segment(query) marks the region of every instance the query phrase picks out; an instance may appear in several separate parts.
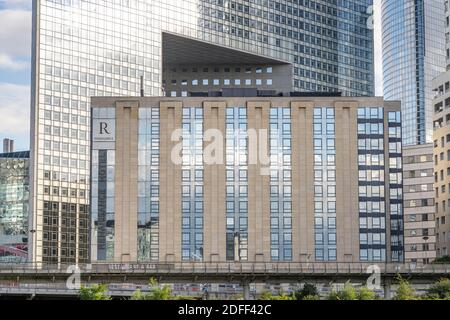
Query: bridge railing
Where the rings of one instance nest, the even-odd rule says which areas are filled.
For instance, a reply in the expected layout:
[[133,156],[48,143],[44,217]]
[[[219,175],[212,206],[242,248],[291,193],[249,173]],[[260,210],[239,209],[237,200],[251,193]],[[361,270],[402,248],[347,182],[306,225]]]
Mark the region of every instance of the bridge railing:
[[49,274],[56,274],[72,273],[78,269],[81,273],[102,274],[106,273],[115,274],[131,273],[136,274],[142,273],[165,274],[188,273],[194,274],[213,273],[223,274],[225,273],[236,274],[286,274],[290,273],[311,274],[365,274],[375,272],[392,274],[399,273],[403,274],[408,273],[429,273],[450,274],[450,265],[438,264],[419,265],[411,264],[378,263],[353,263],[331,262],[313,262],[309,263],[305,262],[250,262],[169,262],[165,263],[102,263],[71,265],[61,264],[46,265],[42,264],[0,264],[0,276],[3,274],[28,274],[33,273],[40,274],[44,273]]

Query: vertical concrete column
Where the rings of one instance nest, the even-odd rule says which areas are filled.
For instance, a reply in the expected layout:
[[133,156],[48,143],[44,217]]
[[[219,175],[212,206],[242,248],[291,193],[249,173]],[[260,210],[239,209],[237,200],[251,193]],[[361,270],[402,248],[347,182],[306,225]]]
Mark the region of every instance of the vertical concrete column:
[[[249,226],[248,239],[249,243],[248,256],[250,262],[255,262],[270,261],[270,227],[269,194],[269,185],[270,175],[269,164],[264,164],[262,167],[259,157],[261,147],[268,156],[269,148],[268,142],[269,124],[270,101],[249,101],[247,105],[248,125],[248,129],[256,132],[258,142],[258,146],[249,144],[249,152],[252,148],[258,152],[258,160],[256,164],[249,164],[248,168],[248,179],[249,183],[248,188],[248,228]],[[267,134],[263,142],[260,138],[260,133],[263,128]]]
[[137,201],[138,187],[137,183],[138,157],[138,121],[139,101],[121,101],[116,103],[116,131],[115,188],[120,191],[115,193],[115,238],[114,257],[115,261],[130,262],[137,260]]
[[354,262],[359,261],[359,200],[358,177],[358,159],[357,118],[357,110],[358,104],[355,102],[335,102],[336,156],[336,212],[337,244],[337,261],[344,262]]
[[313,163],[314,158],[313,149],[313,114],[314,102],[306,101],[294,101],[291,103],[292,131],[292,196],[293,228],[292,232],[293,248],[293,261],[304,262],[314,260],[314,194]]
[[250,283],[251,282],[243,280],[245,281],[242,282],[243,290],[243,296],[244,300],[249,300],[251,299],[250,294]]
[[181,129],[182,115],[182,103],[173,101],[164,101],[160,103],[160,220],[159,243],[159,260],[168,262],[181,261],[181,165],[173,162],[171,156],[172,150],[180,141],[171,141],[172,133],[177,129]]
[[391,292],[391,281],[387,279],[384,282],[383,286],[384,292],[384,299],[386,300],[390,300],[392,299]]
[[[225,120],[226,102],[204,102],[203,106],[204,114],[204,133],[213,133],[212,129],[222,136],[213,138],[208,142],[204,141],[204,150],[218,161],[215,163],[210,163],[211,159],[205,159],[209,156],[204,153],[204,258],[206,262],[217,262],[226,260],[226,214],[225,205],[226,201],[225,164]],[[218,146],[222,145],[222,151],[216,150],[217,153],[211,155],[208,146]],[[215,141],[215,139],[220,137],[221,141]]]

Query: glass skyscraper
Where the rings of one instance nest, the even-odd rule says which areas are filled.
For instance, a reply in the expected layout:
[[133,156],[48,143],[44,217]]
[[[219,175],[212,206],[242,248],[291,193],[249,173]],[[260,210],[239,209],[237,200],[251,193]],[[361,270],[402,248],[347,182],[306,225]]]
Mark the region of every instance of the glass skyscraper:
[[[282,1],[260,0],[243,1],[215,0],[38,0],[33,2],[33,47],[31,157],[31,211],[30,224],[35,232],[31,234],[30,254],[33,261],[47,263],[87,262],[89,258],[89,174],[90,96],[138,96],[141,90],[147,95],[157,96],[162,95],[179,96],[190,95],[196,88],[204,90],[213,87],[259,87],[300,91],[341,92],[347,96],[373,95],[373,33],[368,24],[371,0],[358,1],[340,0],[324,1],[288,0]],[[152,229],[157,227],[152,216],[142,216],[142,237],[139,244],[141,249],[152,247]],[[104,251],[100,254],[109,255],[108,239],[115,237],[106,228],[102,236]],[[253,66],[261,62],[272,66],[263,73]],[[241,236],[241,254],[245,253],[245,231]],[[109,177],[106,172],[98,182],[107,186]],[[189,239],[190,255],[195,242],[200,239]],[[152,250],[144,250],[142,256],[153,255]],[[107,195],[102,195],[104,205],[108,204]]]
[[29,194],[29,151],[24,152],[9,152],[0,154],[0,263],[14,263],[27,261],[28,237]]
[[445,16],[443,8],[443,2],[439,0],[407,0],[403,1],[383,0],[382,5],[383,53],[384,85],[384,98],[388,100],[401,100],[402,104],[403,142],[406,145],[422,144],[432,142],[433,136],[432,120],[433,116],[432,99],[433,99],[432,84],[433,78],[445,71],[445,55],[444,28]]

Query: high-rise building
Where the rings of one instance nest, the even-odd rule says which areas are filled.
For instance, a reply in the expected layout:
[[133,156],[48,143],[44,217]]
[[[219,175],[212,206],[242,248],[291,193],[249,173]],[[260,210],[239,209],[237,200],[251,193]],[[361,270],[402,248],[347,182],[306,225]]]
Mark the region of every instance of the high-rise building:
[[[373,35],[369,21],[371,0],[357,1],[306,1],[302,0],[270,1],[145,0],[113,1],[75,0],[70,1],[38,0],[33,2],[33,45],[31,159],[31,213],[30,224],[35,232],[30,234],[30,256],[34,262],[54,263],[86,262],[88,258],[89,162],[89,150],[90,96],[137,96],[141,91],[150,96],[168,95],[172,96],[197,95],[209,90],[257,87],[263,90],[341,92],[346,96],[373,95]],[[47,240],[43,236],[50,233],[56,235]]]
[[435,79],[433,82],[436,90],[436,96],[434,102],[434,174],[436,221],[436,227],[437,257],[449,255],[450,241],[449,230],[450,232],[450,219],[448,206],[450,187],[450,70]]
[[432,143],[423,145],[409,146],[403,147],[403,174],[404,178],[403,182],[404,196],[404,225],[405,263],[413,263],[426,264],[432,262],[436,256],[435,205],[433,147]]
[[25,152],[12,152],[0,154],[0,263],[27,262],[28,238],[29,197],[29,151]]
[[445,15],[445,41],[442,39],[445,44],[447,61],[447,71],[441,74],[434,79],[432,83],[435,96],[433,101],[434,121],[434,150],[435,172],[436,223],[437,256],[440,257],[449,255],[450,241],[450,218],[448,205],[450,188],[450,96],[450,20],[449,1],[447,0],[443,3]]
[[433,142],[433,111],[432,104],[433,94],[432,81],[434,77],[445,71],[445,57],[444,24],[445,19],[442,0],[408,0],[402,1],[382,0],[382,30],[383,48],[384,98],[388,100],[400,100],[402,104],[403,130],[403,141],[405,145],[413,145],[429,143]]
[[3,153],[10,153],[14,152],[14,140],[9,139],[5,138],[3,141]]
[[158,97],[134,98],[95,97],[92,101],[91,261],[152,262],[204,261],[209,262],[238,261],[260,262],[291,261],[303,262],[326,261],[352,262],[367,261],[404,262],[403,229],[403,205],[401,123],[400,102],[384,102],[382,98],[266,96],[233,97],[223,92],[219,98],[213,92],[209,97],[165,98]]

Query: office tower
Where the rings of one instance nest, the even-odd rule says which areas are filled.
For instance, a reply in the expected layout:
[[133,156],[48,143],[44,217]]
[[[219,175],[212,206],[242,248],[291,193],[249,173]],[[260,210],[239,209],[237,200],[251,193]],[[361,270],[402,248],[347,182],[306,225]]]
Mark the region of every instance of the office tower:
[[[144,93],[149,96],[172,95],[192,95],[222,87],[232,89],[254,87],[266,90],[340,92],[347,96],[373,95],[373,34],[368,24],[371,0],[354,2],[340,1],[213,1],[199,0],[179,1],[167,0],[93,1],[85,0],[63,1],[39,0],[33,2],[33,46],[31,158],[31,225],[36,232],[31,235],[30,255],[33,261],[47,263],[88,262],[89,158],[90,96],[136,96],[140,94],[141,80]],[[271,65],[271,73],[255,74],[259,65]],[[56,237],[44,242],[44,233],[56,232]]]
[[413,263],[426,264],[432,262],[436,256],[436,240],[434,188],[434,175],[433,144],[423,144],[425,145],[407,146],[403,148],[403,172],[404,178],[403,182],[404,190],[404,223],[405,263]]
[[14,152],[14,140],[9,139],[5,138],[3,141],[3,153],[10,153]]
[[25,152],[12,152],[0,154],[0,263],[22,263],[27,261],[28,239],[29,192],[29,151]]
[[432,104],[433,94],[431,85],[432,79],[445,70],[444,24],[443,3],[439,0],[408,0],[402,1],[382,0],[382,30],[383,48],[384,98],[388,100],[400,100],[402,104],[403,130],[403,141],[405,145],[413,145],[429,143],[433,142],[433,131],[432,127],[433,117]]
[[441,74],[434,79],[432,83],[435,96],[433,101],[434,121],[434,150],[435,172],[436,226],[437,257],[440,257],[449,255],[450,241],[450,221],[448,205],[448,194],[450,186],[450,172],[449,168],[450,160],[449,144],[450,140],[450,77],[450,22],[449,1],[447,0],[443,3],[445,15],[445,42],[443,38],[442,41],[446,45],[447,71]]
[[449,199],[448,195],[450,186],[450,171],[449,167],[450,161],[450,92],[450,72],[447,71],[433,81],[436,91],[436,96],[433,102],[434,104],[434,176],[435,198],[436,222],[436,231],[437,257],[447,256],[449,252],[450,238],[449,233],[450,227],[448,203]]
[[233,93],[222,92],[203,97],[156,97],[134,98],[96,97],[92,99],[91,257],[93,262],[117,261],[126,262],[167,262],[190,261],[219,262],[335,261],[344,262],[375,261],[404,262],[403,230],[402,157],[400,103],[386,102],[381,98],[356,98],[283,95],[235,97]]

